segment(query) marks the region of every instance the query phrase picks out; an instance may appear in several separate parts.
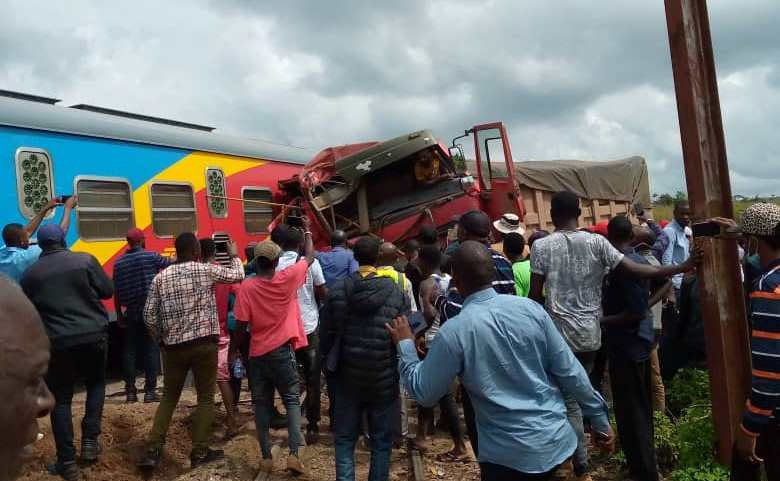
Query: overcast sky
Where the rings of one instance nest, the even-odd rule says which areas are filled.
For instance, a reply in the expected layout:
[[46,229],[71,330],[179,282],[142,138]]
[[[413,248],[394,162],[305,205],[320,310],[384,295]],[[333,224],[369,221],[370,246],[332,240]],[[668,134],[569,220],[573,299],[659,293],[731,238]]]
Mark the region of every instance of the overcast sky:
[[[277,2],[237,1],[135,1],[131,2],[0,0],[0,88],[62,98],[64,105],[87,103],[215,126],[221,131],[319,149],[330,145],[384,139],[427,127],[448,140],[476,123],[499,120],[508,124],[515,160],[540,160],[564,158],[606,160],[642,154],[648,161],[653,192],[673,192],[683,188],[682,162],[663,0],[548,1],[544,0],[442,1],[288,0]],[[778,122],[780,111],[780,0],[714,0],[709,3],[728,153],[734,194],[779,194]]]

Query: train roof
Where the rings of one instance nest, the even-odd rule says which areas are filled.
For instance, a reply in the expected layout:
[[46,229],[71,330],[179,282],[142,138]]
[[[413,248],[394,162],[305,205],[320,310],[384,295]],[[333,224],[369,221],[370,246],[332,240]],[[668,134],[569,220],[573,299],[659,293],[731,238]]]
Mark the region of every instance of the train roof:
[[29,99],[0,96],[0,126],[5,126],[116,140],[182,149],[278,161],[283,162],[304,165],[312,158],[315,152],[305,148],[200,130],[189,127],[177,126],[155,122],[153,117],[129,118],[115,115],[76,108],[62,107]]

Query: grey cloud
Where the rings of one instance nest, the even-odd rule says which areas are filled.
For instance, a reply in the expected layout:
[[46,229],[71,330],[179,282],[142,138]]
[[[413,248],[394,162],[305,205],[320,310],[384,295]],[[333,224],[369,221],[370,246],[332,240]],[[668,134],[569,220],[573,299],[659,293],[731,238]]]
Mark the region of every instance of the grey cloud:
[[[447,139],[477,122],[504,120],[511,131],[515,157],[526,159],[571,157],[600,159],[639,154],[648,158],[655,191],[672,191],[682,188],[679,138],[663,3],[607,0],[601,2],[505,0],[484,1],[368,2],[355,0],[266,2],[232,1],[153,2],[148,0],[115,6],[82,0],[56,5],[41,1],[0,0],[11,20],[0,32],[0,87],[66,98],[69,103],[86,102],[219,126],[220,130],[316,148],[341,143],[388,137],[428,126]],[[736,193],[764,193],[773,184],[757,180],[780,168],[772,126],[777,124],[780,47],[776,26],[780,17],[780,3],[768,0],[709,2],[730,160]]]

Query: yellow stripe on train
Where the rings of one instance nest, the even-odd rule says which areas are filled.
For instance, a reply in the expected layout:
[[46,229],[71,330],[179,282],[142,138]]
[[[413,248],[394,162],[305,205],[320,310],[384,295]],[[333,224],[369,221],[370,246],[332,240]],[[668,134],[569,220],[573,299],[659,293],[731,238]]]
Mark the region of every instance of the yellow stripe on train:
[[[151,224],[150,185],[155,182],[169,181],[184,182],[191,184],[195,195],[206,187],[206,169],[210,167],[218,167],[222,169],[226,178],[246,170],[263,165],[265,161],[258,160],[220,154],[201,152],[194,152],[187,155],[146,182],[133,191],[133,201],[135,225],[140,229],[147,229]],[[101,265],[105,264],[125,246],[125,241],[99,241],[91,242],[78,239],[72,246],[73,251],[89,252],[97,258]]]

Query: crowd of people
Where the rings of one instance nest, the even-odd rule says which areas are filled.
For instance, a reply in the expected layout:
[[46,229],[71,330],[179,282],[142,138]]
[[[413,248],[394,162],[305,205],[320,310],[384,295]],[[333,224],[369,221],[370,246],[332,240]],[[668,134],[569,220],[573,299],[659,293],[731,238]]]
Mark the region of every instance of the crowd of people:
[[[454,447],[440,461],[461,461],[469,457],[466,439],[478,461],[482,480],[590,480],[589,445],[612,451],[617,436],[625,456],[628,480],[661,480],[653,442],[653,410],[665,410],[658,346],[663,330],[663,310],[680,303],[686,274],[694,271],[701,256],[692,249],[689,206],[684,201],[675,206],[675,219],[664,228],[640,212],[638,225],[623,215],[587,230],[578,226],[582,213],[577,195],[562,191],[552,198],[550,214],[556,230],[527,233],[518,215],[507,214],[493,221],[482,211],[466,212],[457,219],[457,239],[446,245],[434,226],[425,226],[402,249],[369,235],[360,238],[349,248],[345,232],[332,232],[330,250],[316,252],[306,217],[299,228],[280,224],[267,240],[248,247],[245,265],[234,242],[227,243],[228,262],[217,262],[215,241],[184,232],[175,239],[175,260],[145,249],[143,231],[130,229],[127,250],[116,262],[111,280],[93,256],[69,250],[64,239],[76,197],[65,203],[62,223],[39,225],[57,203],[52,202],[26,226],[11,224],[4,228],[0,253],[0,352],[4,361],[0,373],[0,427],[7,439],[0,451],[0,481],[14,479],[22,455],[38,437],[37,418],[50,415],[57,455],[52,471],[68,480],[82,479],[78,462],[95,462],[101,454],[100,433],[105,394],[108,314],[103,302],[113,298],[117,320],[124,330],[123,370],[128,404],[140,401],[136,384],[137,348],[142,347],[144,403],[159,403],[139,466],[148,473],[162,463],[167,431],[190,372],[198,400],[191,424],[191,467],[220,459],[225,453],[211,447],[215,421],[215,395],[218,387],[226,412],[226,438],[238,434],[237,409],[243,375],[248,378],[261,457],[258,479],[268,479],[280,450],[271,443],[270,428],[286,425],[288,437],[287,471],[300,476],[309,472],[307,446],[320,442],[321,388],[324,375],[338,481],[355,480],[355,446],[362,435],[371,451],[369,481],[388,480],[393,446],[424,450],[438,406]],[[762,462],[770,479],[778,479],[780,428],[775,417],[780,397],[780,206],[757,203],[744,213],[740,227],[730,219],[714,219],[723,236],[754,238],[755,267],[746,273],[751,301],[753,384],[735,446],[734,479],[756,479]],[[81,378],[87,390],[77,457],[71,409],[76,383]],[[417,403],[417,431],[409,432],[411,403]],[[609,393],[618,435],[614,435],[604,391]],[[162,357],[163,396],[156,395]],[[277,412],[277,393],[286,415]],[[465,433],[457,402],[462,403]]]

